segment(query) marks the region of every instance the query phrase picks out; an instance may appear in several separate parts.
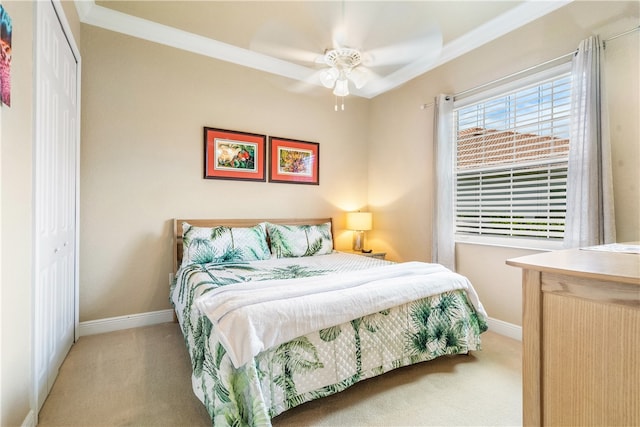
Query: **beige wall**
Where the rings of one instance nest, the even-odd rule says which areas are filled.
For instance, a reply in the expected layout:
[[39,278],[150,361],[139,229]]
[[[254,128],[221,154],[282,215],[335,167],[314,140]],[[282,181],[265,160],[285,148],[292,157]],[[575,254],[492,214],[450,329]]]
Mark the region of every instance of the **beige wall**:
[[[430,229],[433,192],[433,107],[420,110],[419,105],[431,103],[438,93],[457,93],[560,56],[576,49],[580,41],[592,34],[613,35],[638,25],[638,2],[579,2],[571,4],[514,32],[471,52],[416,79],[396,90],[375,98],[371,104],[369,171],[369,203],[376,219],[376,228],[370,234],[378,249],[387,250],[393,259],[404,261],[413,259],[431,260],[431,233]],[[610,113],[611,117],[617,228],[619,241],[640,240],[639,172],[640,111],[638,43],[638,32],[609,42],[606,49]],[[478,245],[458,244],[456,248],[457,271],[468,276],[474,284],[490,316],[517,325],[521,325],[521,303],[520,270],[505,265],[505,259],[532,253],[532,251]]]
[[[374,230],[368,234],[370,247],[387,251],[391,260],[431,259],[431,217],[433,190],[432,127],[433,108],[419,109],[439,93],[456,93],[573,51],[581,40],[593,33],[612,34],[631,28],[638,15],[637,2],[576,2],[436,69],[391,92],[369,101],[349,97],[345,114],[333,112],[331,95],[302,96],[289,92],[262,73],[82,24],[83,80],[83,103],[81,189],[80,321],[165,309],[169,307],[166,292],[171,263],[170,219],[174,217],[241,217],[334,216],[337,220],[338,247],[349,247],[350,235],[342,230],[342,211],[368,206],[374,213]],[[202,179],[202,126],[218,127],[321,142],[321,183],[319,187]],[[610,76],[618,229],[620,239],[639,240],[637,169],[638,113],[638,100],[628,94],[627,80],[637,82],[637,36],[610,42],[608,71]],[[505,265],[504,259],[531,252],[473,245],[458,245],[457,258],[460,271],[469,276],[478,288],[492,317],[519,325],[520,321],[519,271]]]
[[33,26],[34,8],[32,2],[17,2],[3,1],[3,5],[11,17],[13,22],[11,85],[11,107],[2,106],[0,112],[2,116],[1,161],[1,232],[2,238],[1,303],[2,328],[0,336],[2,342],[1,367],[1,390],[2,400],[0,426],[21,425],[30,410],[32,316],[32,186],[32,114]]
[[[343,211],[365,207],[367,200],[367,101],[355,98],[347,99],[345,112],[337,113],[333,111],[333,97],[322,91],[320,96],[304,96],[284,90],[264,73],[89,26],[82,25],[82,55],[83,59],[82,104],[80,287],[80,321],[168,309],[168,279],[172,264],[170,219],[175,218],[271,218],[332,216],[336,220],[337,246],[350,246],[350,235],[342,230]],[[265,134],[320,143],[320,186],[203,179],[203,126]]]
[[[612,145],[612,157],[617,240],[621,242],[640,241],[640,85],[640,32],[636,31],[633,35],[624,36],[609,42],[605,51],[606,63],[606,78],[609,102],[610,130]],[[634,23],[638,26],[638,18]]]

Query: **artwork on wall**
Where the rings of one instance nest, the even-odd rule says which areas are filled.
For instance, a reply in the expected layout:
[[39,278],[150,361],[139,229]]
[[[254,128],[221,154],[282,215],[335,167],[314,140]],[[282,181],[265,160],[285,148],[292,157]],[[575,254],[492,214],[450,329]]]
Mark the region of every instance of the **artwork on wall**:
[[10,17],[2,5],[0,5],[0,99],[1,103],[10,106],[11,100],[11,81],[10,77],[12,50],[11,46],[12,30],[12,22]]
[[211,179],[245,180],[250,181],[266,181],[266,136],[262,135],[214,128],[204,127],[204,178]]
[[269,171],[269,181],[272,182],[306,184],[319,185],[319,144],[314,142],[307,142],[275,137],[269,137],[270,164]]

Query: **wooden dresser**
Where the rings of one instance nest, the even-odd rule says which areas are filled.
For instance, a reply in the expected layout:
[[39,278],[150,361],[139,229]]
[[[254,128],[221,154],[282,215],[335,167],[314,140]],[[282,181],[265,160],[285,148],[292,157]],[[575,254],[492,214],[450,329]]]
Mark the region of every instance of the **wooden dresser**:
[[508,260],[506,264],[523,268],[523,422],[525,426],[550,425],[575,426],[640,426],[640,255],[575,249],[536,254]]

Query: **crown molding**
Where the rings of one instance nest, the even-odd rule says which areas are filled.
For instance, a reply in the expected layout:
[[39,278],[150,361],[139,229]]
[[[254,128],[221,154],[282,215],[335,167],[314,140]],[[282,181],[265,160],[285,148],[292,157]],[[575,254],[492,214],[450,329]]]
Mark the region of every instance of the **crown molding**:
[[136,17],[95,4],[93,0],[76,1],[76,5],[81,22],[108,30],[202,55],[297,80],[304,80],[309,78],[316,70],[295,64],[246,49],[235,46],[202,36],[151,21]]
[[[309,83],[316,70],[246,49],[123,13],[95,4],[94,0],[76,0],[75,4],[81,22],[112,31],[243,66],[292,79]],[[385,77],[368,82],[366,86],[358,90],[353,90],[351,94],[367,98],[373,98],[462,55],[560,8],[574,0],[558,0],[550,1],[526,0],[521,4],[443,46],[439,55],[435,58],[431,55],[420,58]]]
[[554,11],[572,2],[574,0],[566,0],[544,1],[529,0],[487,22],[443,46],[439,56],[433,60],[429,58],[421,58],[409,64],[389,75],[381,79],[367,83],[366,87],[362,89],[363,97],[372,98],[392,89],[469,52]]

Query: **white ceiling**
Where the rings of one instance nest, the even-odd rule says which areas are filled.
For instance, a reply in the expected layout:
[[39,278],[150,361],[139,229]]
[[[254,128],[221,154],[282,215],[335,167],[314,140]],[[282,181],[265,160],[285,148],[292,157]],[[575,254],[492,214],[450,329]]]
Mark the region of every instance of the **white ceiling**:
[[[371,98],[394,88],[434,68],[568,4],[572,0],[482,1],[413,1],[409,2],[265,1],[107,1],[79,0],[76,4],[80,19],[84,23],[263,71],[307,84],[318,69],[312,62],[295,60],[300,57],[282,49],[276,57],[252,50],[253,42],[263,36],[269,28],[278,28],[281,40],[291,41],[289,47],[319,54],[332,46],[331,37],[336,15],[351,7],[347,25],[352,27],[360,25],[379,41],[394,40],[429,21],[442,33],[442,51],[434,57],[427,54],[406,64],[375,69],[377,77],[358,90],[351,90],[354,95]],[[373,10],[383,11],[383,19],[374,15]],[[282,34],[291,36],[284,39]]]

